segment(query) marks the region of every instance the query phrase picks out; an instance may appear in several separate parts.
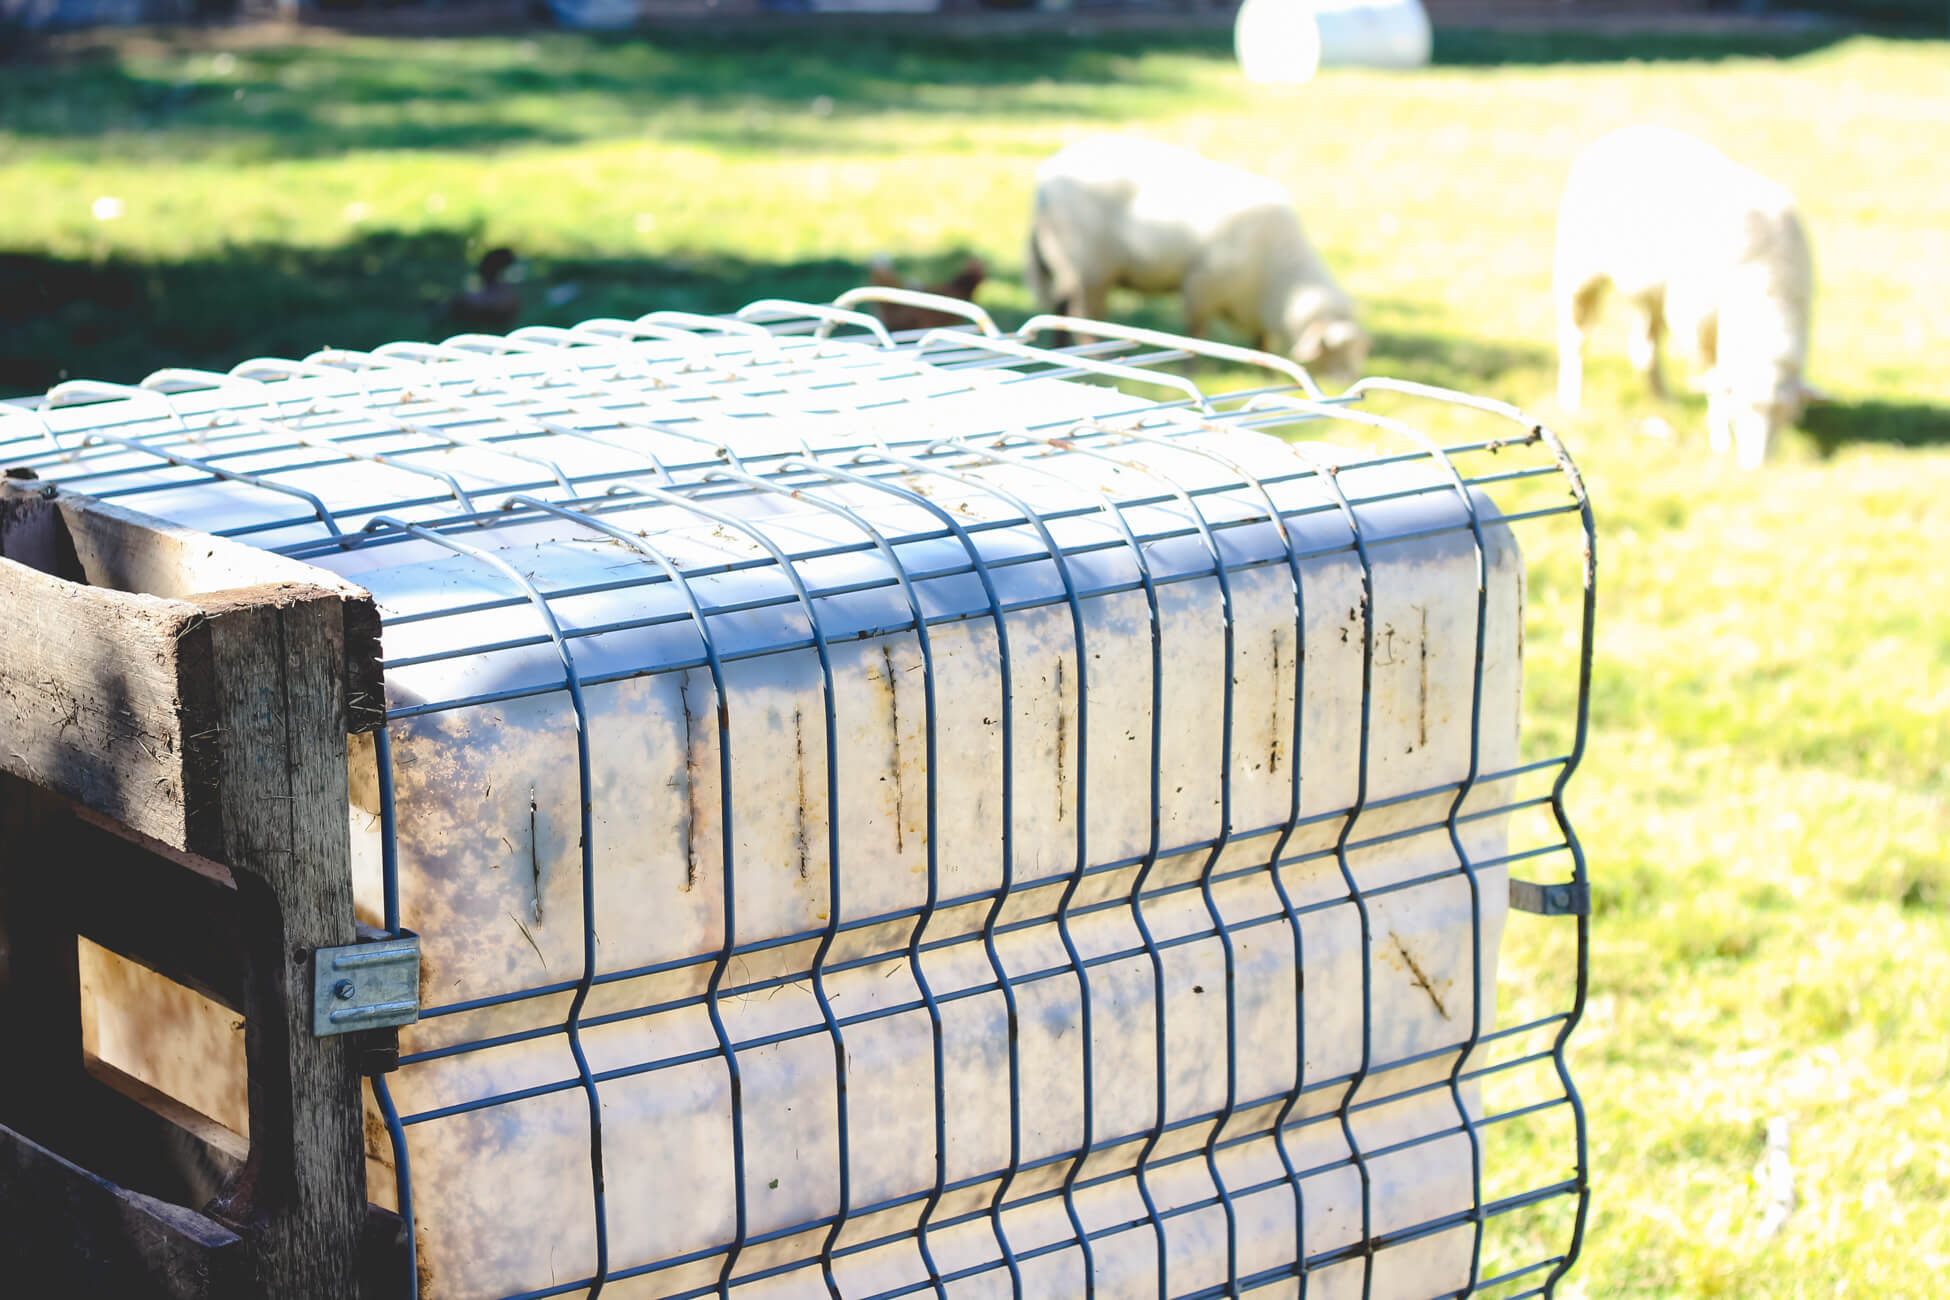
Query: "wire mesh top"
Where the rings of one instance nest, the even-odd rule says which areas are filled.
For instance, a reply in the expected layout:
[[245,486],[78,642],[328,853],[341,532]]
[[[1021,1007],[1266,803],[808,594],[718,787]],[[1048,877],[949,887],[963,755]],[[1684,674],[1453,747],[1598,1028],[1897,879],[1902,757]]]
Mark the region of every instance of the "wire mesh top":
[[[371,589],[383,615],[389,728],[355,765],[354,804],[372,813],[370,919],[422,932],[428,985],[397,1076],[376,1085],[402,1214],[421,1225],[426,1295],[728,1294],[1071,1294],[1221,1295],[1310,1281],[1374,1295],[1545,1291],[1575,1257],[1584,1208],[1583,1122],[1562,1056],[1582,1001],[1583,918],[1566,1007],[1532,1006],[1498,1026],[1493,972],[1510,866],[1542,857],[1583,875],[1560,795],[1582,746],[1590,628],[1590,518],[1575,470],[1552,435],[1509,406],[1410,384],[1366,379],[1330,400],[1291,362],[1236,348],[1045,316],[1006,336],[964,303],[968,327],[890,336],[855,293],[830,306],[764,301],[729,319],[672,313],[153,375],[136,387],[73,382],[0,419],[0,461],[92,495],[323,565]],[[1583,543],[1582,665],[1564,752],[1528,760],[1516,752],[1525,602],[1514,529],[1557,519]],[[1562,1112],[1576,1120],[1569,1176],[1486,1177],[1490,1142]],[[1487,434],[1442,445],[1367,402],[1381,393],[1486,420]],[[495,1222],[566,1200],[559,1176],[586,1185],[573,1223],[465,1237],[453,1204]],[[718,1135],[654,1165],[677,1201],[637,1188],[644,1131]],[[1180,369],[1257,366],[1267,383],[1209,392]],[[437,782],[486,786],[471,823],[428,801]],[[766,1163],[803,1141],[828,1171],[802,1187]],[[1510,844],[1506,825],[1530,811],[1549,822],[1532,846]],[[546,1133],[587,1133],[587,1155],[567,1159]],[[1486,1114],[1480,1091],[1502,1082],[1521,1102]],[[1083,324],[1096,342],[1053,350],[1040,341]],[[920,1035],[901,1056],[876,1036],[906,1024]],[[1432,1097],[1447,1120],[1403,1120]],[[587,1118],[536,1110],[585,1098]],[[791,1053],[825,1043],[820,1072]]]
[[[388,686],[395,711],[436,709],[494,693],[562,689],[548,635],[506,636],[506,610],[527,603],[500,575],[420,534],[432,529],[515,555],[575,637],[591,637],[589,677],[701,664],[683,596],[669,589],[681,570],[708,615],[725,614],[716,636],[727,659],[811,644],[779,567],[798,567],[839,635],[865,635],[903,620],[902,602],[876,551],[885,543],[944,618],[986,611],[973,568],[935,503],[970,532],[1016,602],[1060,597],[1034,518],[1044,521],[1090,582],[1090,555],[1125,547],[1121,524],[1158,549],[1156,579],[1164,584],[1210,571],[1192,516],[1202,511],[1232,564],[1282,563],[1288,546],[1268,518],[1316,519],[1309,541],[1324,551],[1348,545],[1322,470],[1355,460],[1422,471],[1348,478],[1348,496],[1372,544],[1464,524],[1444,454],[1404,425],[1392,456],[1240,442],[1241,430],[1293,427],[1335,413],[1304,373],[1281,359],[1134,330],[1059,353],[1032,344],[1063,321],[1043,317],[1006,339],[974,308],[969,330],[935,330],[897,343],[872,318],[840,308],[765,301],[728,320],[672,313],[379,348],[247,361],[224,373],[164,369],[135,386],[62,383],[34,409],[0,413],[0,460],[88,494],[326,565],[372,589],[386,618]],[[1258,361],[1280,382],[1212,397],[1167,366],[1200,355]],[[1562,473],[1549,461],[1487,476],[1480,484]],[[661,556],[628,556],[618,531],[659,539]],[[865,536],[845,510],[905,524]]]

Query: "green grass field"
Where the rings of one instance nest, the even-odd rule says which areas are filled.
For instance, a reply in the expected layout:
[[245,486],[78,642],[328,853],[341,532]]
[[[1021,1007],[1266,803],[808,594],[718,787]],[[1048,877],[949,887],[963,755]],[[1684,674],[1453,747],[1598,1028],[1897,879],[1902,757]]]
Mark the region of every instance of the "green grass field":
[[[1769,43],[1446,39],[1445,65],[1415,76],[1335,73],[1304,89],[1250,89],[1236,78],[1224,36],[936,42],[792,30],[775,38],[594,40],[558,35],[457,40],[136,38],[91,59],[0,64],[0,392],[35,391],[68,374],[132,381],[148,370],[425,336],[474,253],[507,242],[529,257],[535,286],[575,284],[574,301],[530,313],[536,323],[676,308],[726,311],[755,296],[831,297],[883,250],[922,270],[977,251],[995,271],[981,299],[1007,323],[1028,308],[1018,269],[1030,177],[1036,159],[1078,134],[1116,126],[1172,138],[1282,178],[1378,337],[1372,370],[1507,398],[1560,425],[1585,469],[1599,515],[1602,586],[1590,756],[1571,793],[1597,885],[1590,1013],[1575,1042],[1574,1069],[1589,1107],[1595,1206],[1573,1289],[1591,1295],[1938,1295],[1950,1245],[1950,510],[1950,183],[1950,44],[1804,37]],[[1631,389],[1615,322],[1595,351],[1585,415],[1561,420],[1553,405],[1548,263],[1555,195],[1574,152],[1605,129],[1640,119],[1691,129],[1793,187],[1811,223],[1820,281],[1812,378],[1837,395],[1766,471],[1744,476],[1706,455],[1698,400],[1660,407]],[[1781,1237],[1762,1243],[1749,1175],[1771,1114],[1792,1120],[1802,1206]],[[1513,930],[1506,968],[1519,1004],[1566,951],[1536,925]],[[1514,1154],[1554,1176],[1563,1151],[1542,1140]],[[1118,310],[1169,327],[1176,308],[1129,299]],[[1569,601],[1569,567],[1538,575],[1540,597]],[[1637,432],[1656,411],[1681,430],[1673,444]],[[123,200],[119,220],[90,214],[101,195]]]

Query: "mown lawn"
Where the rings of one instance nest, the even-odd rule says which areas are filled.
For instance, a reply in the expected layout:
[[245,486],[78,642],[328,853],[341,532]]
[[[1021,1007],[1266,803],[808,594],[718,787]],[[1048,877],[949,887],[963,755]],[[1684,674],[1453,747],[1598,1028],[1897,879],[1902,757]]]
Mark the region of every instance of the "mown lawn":
[[[821,40],[797,28],[774,37],[595,40],[558,35],[437,41],[201,35],[133,38],[90,58],[0,64],[0,394],[37,390],[68,374],[132,381],[150,369],[427,335],[474,253],[507,242],[531,259],[532,321],[734,307],[755,296],[831,297],[883,250],[921,269],[976,251],[996,273],[981,299],[1007,321],[1028,308],[1018,272],[1030,174],[1037,158],[1077,134],[1118,126],[1170,137],[1281,177],[1378,335],[1374,371],[1463,386],[1525,405],[1564,428],[1598,503],[1602,588],[1590,755],[1571,792],[1597,887],[1590,1008],[1573,1060],[1590,1113],[1595,1206],[1575,1285],[1591,1295],[1932,1295],[1950,1259],[1950,720],[1950,197],[1950,44],[1802,36],[1769,44],[1447,39],[1447,65],[1410,77],[1337,72],[1302,90],[1256,90],[1238,82],[1224,36],[923,42],[868,34]],[[1660,408],[1630,388],[1615,327],[1597,350],[1586,414],[1562,421],[1552,405],[1548,255],[1556,190],[1575,150],[1602,131],[1641,119],[1701,133],[1797,190],[1812,226],[1821,283],[1812,377],[1836,394],[1765,472],[1744,476],[1706,457],[1697,400]],[[1782,1237],[1761,1242],[1750,1175],[1766,1117],[1791,1119],[1802,1205]],[[1514,928],[1506,962],[1515,1003],[1558,979],[1563,930]],[[1537,598],[1569,604],[1569,565],[1539,573]],[[1563,1151],[1542,1139],[1514,1154],[1553,1177]],[[1119,309],[1169,327],[1174,307],[1128,300]],[[1680,428],[1676,444],[1637,431],[1656,412]],[[122,200],[117,220],[91,214],[102,196]],[[540,293],[573,285],[574,299],[548,308]]]

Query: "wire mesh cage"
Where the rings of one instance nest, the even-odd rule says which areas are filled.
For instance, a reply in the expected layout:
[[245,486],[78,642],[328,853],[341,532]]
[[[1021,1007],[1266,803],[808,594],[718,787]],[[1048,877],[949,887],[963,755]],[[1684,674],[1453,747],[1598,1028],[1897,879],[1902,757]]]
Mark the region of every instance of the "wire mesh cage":
[[[367,1092],[368,1194],[407,1222],[416,1294],[439,1297],[1549,1295],[1577,1255],[1587,1200],[1584,1119],[1564,1054],[1584,1001],[1589,894],[1562,795],[1584,746],[1595,559],[1587,496],[1560,442],[1514,407],[1414,384],[1368,378],[1332,399],[1280,358],[1141,330],[1043,316],[1006,335],[971,305],[924,301],[967,322],[889,335],[862,290],[826,306],[766,300],[724,319],[672,313],[153,375],[137,387],[73,382],[0,422],[0,460],[70,489],[311,563],[369,589],[383,614],[386,726],[349,744],[353,890],[362,920],[422,945],[417,1018]],[[168,1092],[166,1061],[119,1063]]]

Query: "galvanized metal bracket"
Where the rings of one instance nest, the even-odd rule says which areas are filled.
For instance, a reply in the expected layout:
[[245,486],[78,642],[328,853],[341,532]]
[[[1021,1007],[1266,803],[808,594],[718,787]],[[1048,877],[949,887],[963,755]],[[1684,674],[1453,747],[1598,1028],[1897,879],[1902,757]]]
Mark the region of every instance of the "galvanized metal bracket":
[[320,1037],[416,1023],[419,1010],[420,943],[417,935],[407,933],[349,945],[315,950],[313,977],[313,1034]]
[[1509,880],[1509,902],[1513,909],[1529,913],[1547,916],[1573,915],[1589,916],[1591,908],[1589,884],[1582,882],[1542,885],[1514,878]]

